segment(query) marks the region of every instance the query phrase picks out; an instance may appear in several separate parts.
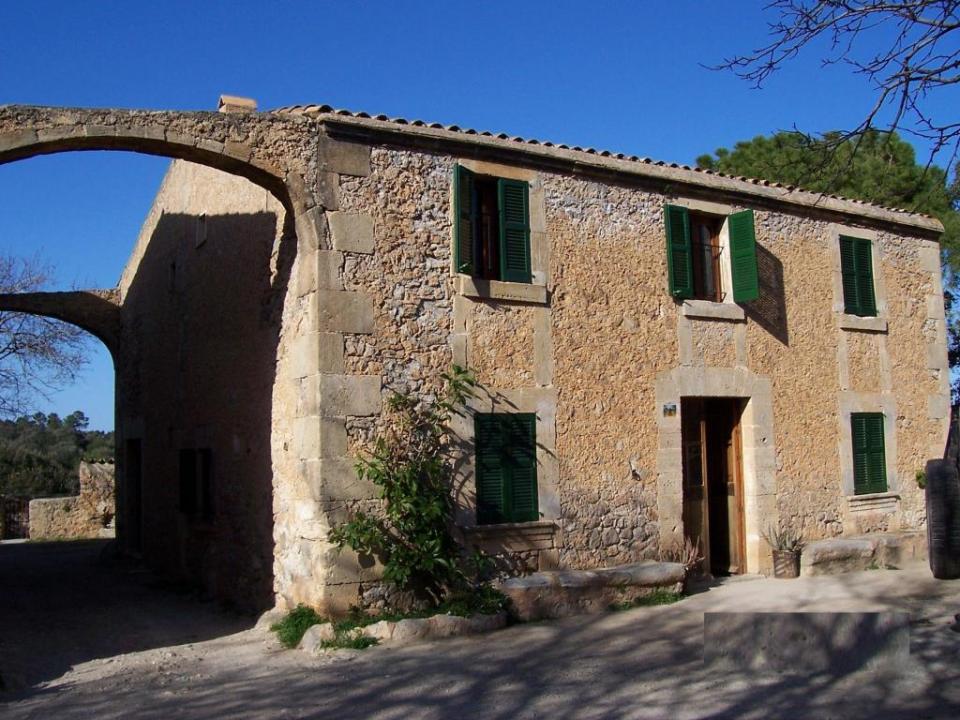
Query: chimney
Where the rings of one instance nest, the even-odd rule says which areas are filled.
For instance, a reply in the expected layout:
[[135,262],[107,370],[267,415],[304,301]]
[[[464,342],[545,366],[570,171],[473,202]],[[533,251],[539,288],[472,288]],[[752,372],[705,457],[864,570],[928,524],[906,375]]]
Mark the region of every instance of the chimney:
[[220,95],[218,105],[218,112],[225,113],[251,113],[257,111],[257,102],[253,99],[227,95]]

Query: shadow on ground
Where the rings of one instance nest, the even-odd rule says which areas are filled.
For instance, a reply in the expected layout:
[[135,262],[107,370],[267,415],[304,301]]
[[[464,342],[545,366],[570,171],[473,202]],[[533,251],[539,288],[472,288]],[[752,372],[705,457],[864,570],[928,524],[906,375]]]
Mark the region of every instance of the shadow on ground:
[[8,690],[31,686],[60,677],[76,664],[136,651],[200,641],[233,633],[252,626],[254,619],[222,611],[216,604],[200,601],[194,592],[165,585],[153,575],[114,559],[107,540],[13,543],[0,543],[0,673]]

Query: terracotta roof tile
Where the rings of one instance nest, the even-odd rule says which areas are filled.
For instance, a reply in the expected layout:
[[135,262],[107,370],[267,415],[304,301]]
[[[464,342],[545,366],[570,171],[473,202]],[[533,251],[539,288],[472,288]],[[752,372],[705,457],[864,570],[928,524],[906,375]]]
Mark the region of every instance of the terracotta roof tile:
[[[457,125],[445,125],[436,122],[430,123],[418,119],[410,120],[399,117],[390,117],[384,114],[371,115],[365,112],[356,112],[345,109],[336,109],[329,105],[308,104],[286,106],[269,111],[280,114],[289,114],[318,118],[324,115],[333,115],[364,119],[370,119],[394,124],[428,128],[468,135],[477,135],[520,143],[615,158],[640,164],[667,167],[702,173],[755,185],[782,189],[789,192],[803,189],[798,187],[764,179],[730,175],[713,170],[662,161],[656,161],[651,158],[612,152],[608,150],[600,150],[535,139],[527,139],[502,133],[495,134],[489,131],[481,131],[471,128],[463,128]],[[895,213],[925,217],[931,216],[900,208],[892,208],[856,199],[835,195],[825,195],[825,197],[880,209]]]

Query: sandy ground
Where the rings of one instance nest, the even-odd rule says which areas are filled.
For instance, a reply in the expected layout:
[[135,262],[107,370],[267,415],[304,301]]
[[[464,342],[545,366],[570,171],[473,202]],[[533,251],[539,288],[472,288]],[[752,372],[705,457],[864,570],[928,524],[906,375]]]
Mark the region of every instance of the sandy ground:
[[[98,561],[102,543],[0,545],[0,672],[14,689],[0,693],[0,717],[5,719],[138,718],[542,718],[931,718],[960,718],[960,635],[947,629],[953,613],[960,610],[960,581],[935,581],[924,564],[829,577],[784,581],[742,578],[711,587],[675,605],[516,626],[482,637],[450,640],[402,648],[376,647],[361,653],[339,652],[317,658],[281,649],[271,635],[253,628],[254,620],[231,614],[154,581],[150,575]],[[758,676],[716,671],[702,662],[703,612],[713,610],[876,610],[903,609],[912,613],[910,666],[892,674],[853,673],[845,676]]]

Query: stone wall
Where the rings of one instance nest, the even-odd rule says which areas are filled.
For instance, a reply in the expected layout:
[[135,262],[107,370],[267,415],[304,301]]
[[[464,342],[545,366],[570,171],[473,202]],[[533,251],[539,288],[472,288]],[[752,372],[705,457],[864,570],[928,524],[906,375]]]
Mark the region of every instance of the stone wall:
[[29,519],[29,536],[31,540],[57,540],[114,537],[115,499],[115,469],[113,463],[83,461],[79,467],[79,496],[35,499],[30,502]]
[[[504,165],[460,160],[476,171],[530,181],[532,224],[542,220],[542,229],[534,227],[534,283],[547,289],[542,301],[478,293],[450,272],[450,187],[455,157],[374,147],[370,175],[339,184],[341,210],[366,217],[373,230],[372,252],[345,258],[344,285],[374,296],[374,333],[347,341],[345,363],[362,371],[382,373],[384,386],[429,394],[431,381],[453,360],[474,367],[492,406],[518,410],[517,397],[548,398],[537,431],[552,446],[540,469],[541,512],[552,529],[549,541],[514,538],[501,544],[521,570],[555,566],[588,568],[652,558],[683,534],[679,514],[679,418],[665,423],[659,407],[686,394],[715,394],[746,398],[744,441],[749,570],[766,570],[769,560],[759,537],[765,526],[781,522],[799,527],[809,539],[881,529],[923,527],[923,500],[913,480],[915,470],[943,443],[946,385],[942,306],[933,300],[939,292],[939,265],[930,261],[936,242],[851,221],[844,228],[876,239],[883,328],[849,326],[837,293],[837,226],[819,213],[755,207],[762,298],[741,308],[728,302],[718,311],[674,301],[667,292],[662,210],[665,202],[712,204],[693,198]],[[867,411],[876,402],[892,411],[890,501],[864,508],[844,484],[843,444],[851,406]],[[472,526],[469,467],[461,481],[461,526]],[[369,437],[369,422],[349,425],[351,451]],[[748,208],[744,203],[722,203],[722,215]],[[472,429],[464,423],[465,453],[469,453]]]

